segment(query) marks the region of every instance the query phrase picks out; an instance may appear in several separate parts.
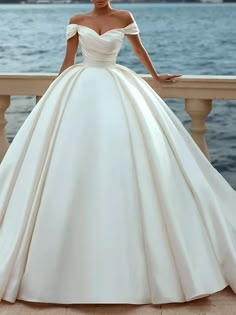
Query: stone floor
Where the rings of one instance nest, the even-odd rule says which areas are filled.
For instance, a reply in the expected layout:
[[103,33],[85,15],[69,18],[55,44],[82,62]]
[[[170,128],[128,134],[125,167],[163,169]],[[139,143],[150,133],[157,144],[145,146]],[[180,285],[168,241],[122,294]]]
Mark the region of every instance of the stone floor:
[[151,314],[160,315],[202,315],[236,315],[236,295],[228,286],[227,288],[210,296],[198,299],[194,301],[183,303],[176,303],[157,305],[142,305],[118,304],[107,305],[105,304],[95,304],[91,305],[87,304],[79,304],[71,306],[67,305],[36,303],[18,301],[13,304],[3,301],[0,304],[0,315],[71,315],[76,314],[95,315],[99,314],[106,315],[116,315],[120,314],[125,315],[153,315]]

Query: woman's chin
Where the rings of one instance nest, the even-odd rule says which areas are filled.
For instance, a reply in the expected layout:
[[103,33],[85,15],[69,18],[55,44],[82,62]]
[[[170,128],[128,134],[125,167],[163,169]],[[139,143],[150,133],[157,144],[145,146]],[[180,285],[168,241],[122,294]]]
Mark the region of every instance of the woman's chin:
[[106,6],[106,3],[105,5],[103,1],[102,3],[97,3],[94,5],[98,8],[101,8]]

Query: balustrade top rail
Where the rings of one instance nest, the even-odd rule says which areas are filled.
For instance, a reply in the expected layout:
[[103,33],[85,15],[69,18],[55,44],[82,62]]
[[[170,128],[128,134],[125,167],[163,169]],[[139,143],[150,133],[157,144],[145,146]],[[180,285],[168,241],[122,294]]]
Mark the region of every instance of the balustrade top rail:
[[[184,75],[176,79],[176,83],[158,83],[153,79],[151,75],[145,74],[139,74],[142,78],[146,80],[151,87],[162,97],[174,98],[209,99],[236,99],[236,76],[206,75]],[[0,95],[30,95],[39,96],[43,95],[51,82],[56,78],[57,74],[55,73],[0,73]]]

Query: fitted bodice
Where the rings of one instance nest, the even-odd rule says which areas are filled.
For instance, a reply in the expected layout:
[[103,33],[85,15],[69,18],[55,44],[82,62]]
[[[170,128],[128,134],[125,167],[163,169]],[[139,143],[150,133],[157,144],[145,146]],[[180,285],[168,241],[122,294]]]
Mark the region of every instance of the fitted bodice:
[[102,66],[111,65],[116,63],[116,59],[121,47],[125,34],[133,35],[138,34],[139,30],[136,22],[135,21],[125,27],[121,28],[115,28],[107,31],[101,35],[91,28],[83,25],[75,24],[68,24],[66,30],[66,38],[67,40],[72,37],[78,32],[79,36],[79,45],[81,48],[83,59],[83,63],[87,65],[95,65]]

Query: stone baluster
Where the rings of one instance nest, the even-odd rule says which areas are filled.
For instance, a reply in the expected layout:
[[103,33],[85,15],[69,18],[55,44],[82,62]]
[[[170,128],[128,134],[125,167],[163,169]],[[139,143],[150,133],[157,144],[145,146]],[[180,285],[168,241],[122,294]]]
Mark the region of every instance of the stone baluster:
[[36,96],[36,105],[38,103],[42,96]]
[[185,99],[185,109],[187,113],[188,113],[192,120],[190,125],[190,129],[191,135],[194,140],[201,150],[210,161],[210,157],[206,141],[205,136],[207,130],[206,119],[209,113],[211,112],[212,108],[212,100],[208,99]]
[[9,145],[9,143],[6,135],[5,128],[7,121],[5,117],[5,113],[10,104],[10,96],[8,95],[1,95],[0,98],[0,163],[8,149]]

